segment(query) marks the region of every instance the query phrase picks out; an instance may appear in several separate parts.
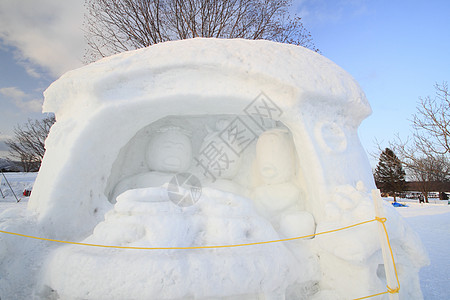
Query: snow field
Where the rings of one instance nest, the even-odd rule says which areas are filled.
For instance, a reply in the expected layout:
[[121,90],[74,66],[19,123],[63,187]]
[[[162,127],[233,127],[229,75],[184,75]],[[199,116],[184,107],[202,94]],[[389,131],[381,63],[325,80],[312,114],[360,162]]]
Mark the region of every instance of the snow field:
[[423,267],[419,273],[420,277],[421,288],[425,299],[450,299],[450,261],[449,257],[450,241],[450,206],[447,201],[432,200],[427,204],[419,204],[417,200],[403,199],[399,199],[398,202],[404,203],[410,207],[400,207],[396,209],[419,235],[428,253],[430,260],[430,265]]
[[[18,200],[24,199],[29,197],[24,196],[23,193],[25,189],[31,190],[33,186],[35,180],[37,176],[37,173],[10,173],[6,173],[0,174],[0,187],[2,194],[0,194],[0,201],[7,202],[16,202],[15,194]],[[4,199],[2,196],[3,193]]]

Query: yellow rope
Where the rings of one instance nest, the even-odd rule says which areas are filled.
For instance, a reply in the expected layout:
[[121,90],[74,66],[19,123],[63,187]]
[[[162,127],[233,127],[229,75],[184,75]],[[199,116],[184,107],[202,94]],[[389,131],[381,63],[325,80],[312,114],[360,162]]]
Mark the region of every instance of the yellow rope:
[[366,299],[378,296],[385,294],[386,294],[390,293],[387,291],[385,292],[383,292],[367,296],[359,298],[356,298],[352,300],[357,300]]
[[383,226],[384,231],[386,236],[388,245],[392,259],[394,268],[395,275],[397,283],[397,288],[394,289],[388,286],[387,287],[387,291],[385,292],[375,294],[368,296],[363,297],[354,299],[354,300],[358,300],[370,298],[390,293],[390,294],[399,293],[400,287],[400,285],[397,271],[393,253],[391,245],[389,239],[388,233],[386,228],[385,223],[387,219],[383,218],[375,217],[375,220],[380,221]]
[[[389,239],[388,233],[385,225],[386,219],[385,217],[383,221],[379,220],[382,224],[386,235],[387,241],[392,259],[394,268],[394,271],[397,283],[397,288],[394,289],[388,286],[387,285],[388,292],[392,294],[397,293],[399,292],[400,288],[400,284],[398,276],[398,274],[394,258],[393,252]],[[376,219],[379,219],[377,216]]]
[[120,246],[104,245],[84,243],[65,241],[53,239],[44,238],[28,235],[5,231],[0,230],[1,234],[2,233],[13,235],[35,239],[55,242],[69,244],[87,246],[109,248],[127,249],[144,250],[176,250],[199,249],[226,248],[248,246],[265,244],[290,241],[301,239],[315,236],[339,231],[358,226],[364,224],[372,222],[377,221],[377,219],[373,219],[371,220],[362,222],[336,229],[327,231],[304,236],[298,237],[275,240],[259,242],[241,244],[227,245],[203,246],[179,247],[140,247]]
[[353,299],[358,300],[365,299],[389,293],[398,293],[400,289],[400,285],[391,245],[390,245],[388,233],[385,224],[386,218],[375,217],[374,219],[350,225],[340,228],[326,231],[304,236],[291,238],[252,243],[228,245],[208,246],[184,247],[139,247],[117,246],[83,243],[66,241],[44,238],[28,235],[0,230],[1,234],[2,233],[40,240],[77,245],[110,248],[124,249],[147,250],[176,250],[199,249],[226,248],[248,246],[290,241],[335,232],[347,229],[372,222],[377,221],[382,223],[386,236],[391,256],[394,263],[394,269],[398,287],[394,289],[388,286],[387,287],[387,291],[364,297]]
[[[397,288],[393,289],[388,286],[387,285],[388,293],[395,294],[393,293],[398,293],[400,289],[399,285]],[[398,277],[397,280],[398,282]]]

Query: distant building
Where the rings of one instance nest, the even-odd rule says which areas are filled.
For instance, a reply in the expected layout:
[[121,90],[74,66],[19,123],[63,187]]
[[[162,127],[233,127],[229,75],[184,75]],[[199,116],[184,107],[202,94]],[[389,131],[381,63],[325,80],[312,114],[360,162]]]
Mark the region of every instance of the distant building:
[[[450,194],[450,182],[440,182],[436,181],[432,182],[407,181],[405,187],[405,194],[401,196],[412,199],[417,199],[422,193],[419,191],[424,190],[422,185],[426,184],[426,190],[428,190],[428,198],[438,198],[442,200],[448,200],[448,194]],[[376,182],[377,188],[380,188],[381,183]]]

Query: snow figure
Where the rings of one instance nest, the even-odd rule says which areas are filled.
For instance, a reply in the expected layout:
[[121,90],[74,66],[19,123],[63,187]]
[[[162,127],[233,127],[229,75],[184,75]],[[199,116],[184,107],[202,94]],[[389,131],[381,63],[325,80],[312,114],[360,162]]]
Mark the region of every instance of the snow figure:
[[[66,73],[45,91],[44,112],[54,112],[56,120],[46,141],[46,152],[30,198],[26,215],[9,213],[8,220],[0,220],[0,229],[53,239],[125,247],[184,247],[218,246],[266,242],[311,232],[317,235],[309,239],[227,248],[145,250],[104,248],[31,241],[27,245],[39,243],[39,251],[22,244],[20,238],[0,236],[0,294],[2,299],[29,298],[39,295],[44,299],[342,299],[355,299],[387,290],[377,224],[373,222],[335,233],[318,235],[320,232],[374,219],[371,190],[376,188],[368,159],[358,139],[358,126],[372,112],[363,91],[351,76],[325,57],[299,46],[263,41],[194,38],[157,44],[146,48],[115,55]],[[385,205],[386,223],[399,274],[401,299],[421,299],[418,271],[426,262],[426,256],[416,235],[390,205]],[[179,171],[195,175],[204,187],[197,201],[188,207],[169,201],[167,182]],[[234,167],[214,173],[225,158],[207,151],[210,144],[228,155],[238,156]],[[27,278],[12,278],[9,268],[26,268],[31,271]],[[20,253],[38,253],[24,262]],[[213,136],[206,128],[216,128]]]
[[[257,173],[256,177],[262,184],[255,187],[251,196],[259,214],[263,216],[270,221],[276,231],[284,238],[289,238],[313,235],[315,230],[315,223],[313,215],[306,211],[305,198],[294,181],[298,166],[295,155],[296,151],[289,131],[285,128],[269,129],[260,135],[256,144],[255,168]],[[314,270],[317,268],[317,259],[308,249],[308,242],[296,240],[286,245],[297,259],[303,270],[310,274],[309,281],[298,282],[290,286],[288,295],[291,300],[305,297],[306,291],[313,291],[317,284]]]
[[[206,177],[203,185],[240,195],[247,195],[246,188],[233,180],[241,169],[241,167],[243,156],[238,154],[230,148],[225,140],[221,136],[221,134],[225,133],[230,124],[230,120],[224,119],[218,119],[215,130],[210,130],[208,127],[208,134],[204,139],[201,145],[199,157],[195,159],[204,176]],[[243,149],[238,146],[238,153]]]
[[146,160],[150,171],[128,177],[121,181],[115,186],[112,199],[114,199],[124,191],[132,189],[150,187],[158,187],[163,185],[169,183],[175,174],[187,171],[190,166],[192,158],[192,147],[189,133],[178,127],[163,127],[158,130],[150,140],[147,147]]
[[253,192],[252,197],[259,212],[264,216],[271,221],[277,231],[285,237],[294,237],[310,235],[314,233],[315,229],[315,224],[313,216],[309,212],[305,211],[305,203],[300,190],[293,181],[297,167],[295,156],[295,149],[290,135],[288,131],[283,129],[276,129],[267,131],[260,135],[256,147],[256,167],[263,184],[255,188]]

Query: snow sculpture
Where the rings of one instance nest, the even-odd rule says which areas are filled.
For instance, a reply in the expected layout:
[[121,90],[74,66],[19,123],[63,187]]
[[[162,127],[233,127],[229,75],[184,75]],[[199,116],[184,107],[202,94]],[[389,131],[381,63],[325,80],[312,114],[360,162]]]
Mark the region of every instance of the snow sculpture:
[[253,192],[252,197],[260,214],[264,216],[271,221],[275,228],[286,237],[304,236],[313,234],[315,229],[315,224],[313,216],[308,212],[304,211],[305,207],[304,198],[299,189],[292,181],[296,171],[295,149],[291,138],[287,130],[276,129],[267,131],[261,134],[256,145],[256,167],[264,185],[257,186]]
[[189,136],[186,132],[182,132],[180,128],[173,127],[175,128],[162,128],[155,137],[153,137],[148,147],[147,156],[146,156],[150,169],[162,172],[166,172],[177,173],[185,171],[190,167],[190,163],[192,159],[192,148]]
[[[238,155],[228,146],[226,141],[221,136],[221,134],[227,131],[227,127],[230,126],[230,120],[226,119],[219,119],[216,123],[216,127],[212,130],[207,128],[208,133],[205,137],[200,148],[206,156],[216,156],[217,160],[213,160],[208,163],[203,161],[201,155],[196,159],[199,174],[197,176],[206,176],[203,180],[203,185],[218,189],[224,191],[231,192],[238,195],[247,195],[248,193],[247,189],[234,179],[240,171],[242,175],[245,172],[241,169],[242,165],[243,155]],[[237,152],[240,152],[244,149],[237,143]]]
[[150,171],[128,177],[119,182],[114,188],[112,199],[114,202],[116,197],[126,190],[149,187],[153,186],[158,187],[168,183],[175,174],[187,171],[190,166],[192,158],[192,148],[189,133],[184,131],[180,128],[176,127],[166,127],[158,129],[148,144],[145,158]]
[[[46,142],[47,151],[29,202],[29,211],[35,213],[37,220],[27,219],[45,237],[105,244],[152,247],[233,244],[264,241],[340,227],[375,218],[370,192],[375,187],[370,166],[358,139],[357,130],[360,122],[372,112],[363,92],[350,75],[322,56],[301,47],[264,41],[193,39],[159,44],[148,48],[116,55],[67,73],[49,87],[45,93],[44,111],[54,112],[57,120]],[[296,241],[238,248],[183,250],[134,251],[60,246],[48,249],[49,255],[35,261],[45,261],[39,271],[43,281],[34,287],[46,298],[110,299],[115,298],[201,299],[235,297],[239,299],[352,299],[384,291],[386,284],[376,224],[371,223],[347,231]],[[426,257],[415,235],[391,207],[386,206],[387,224],[397,263],[401,282],[400,299],[421,298],[417,272],[426,261]],[[204,186],[199,201],[190,206],[179,206],[167,200],[166,185],[172,175],[182,170],[194,174]],[[155,138],[155,130],[177,127],[192,134],[188,138],[172,130],[165,133],[185,148],[177,154],[177,166],[159,165],[165,158],[152,159],[169,153],[159,150],[167,137]],[[146,159],[149,142],[158,152]],[[232,160],[237,162],[226,171],[215,172]],[[275,168],[265,170],[267,162],[274,165],[280,177],[272,177]]]

